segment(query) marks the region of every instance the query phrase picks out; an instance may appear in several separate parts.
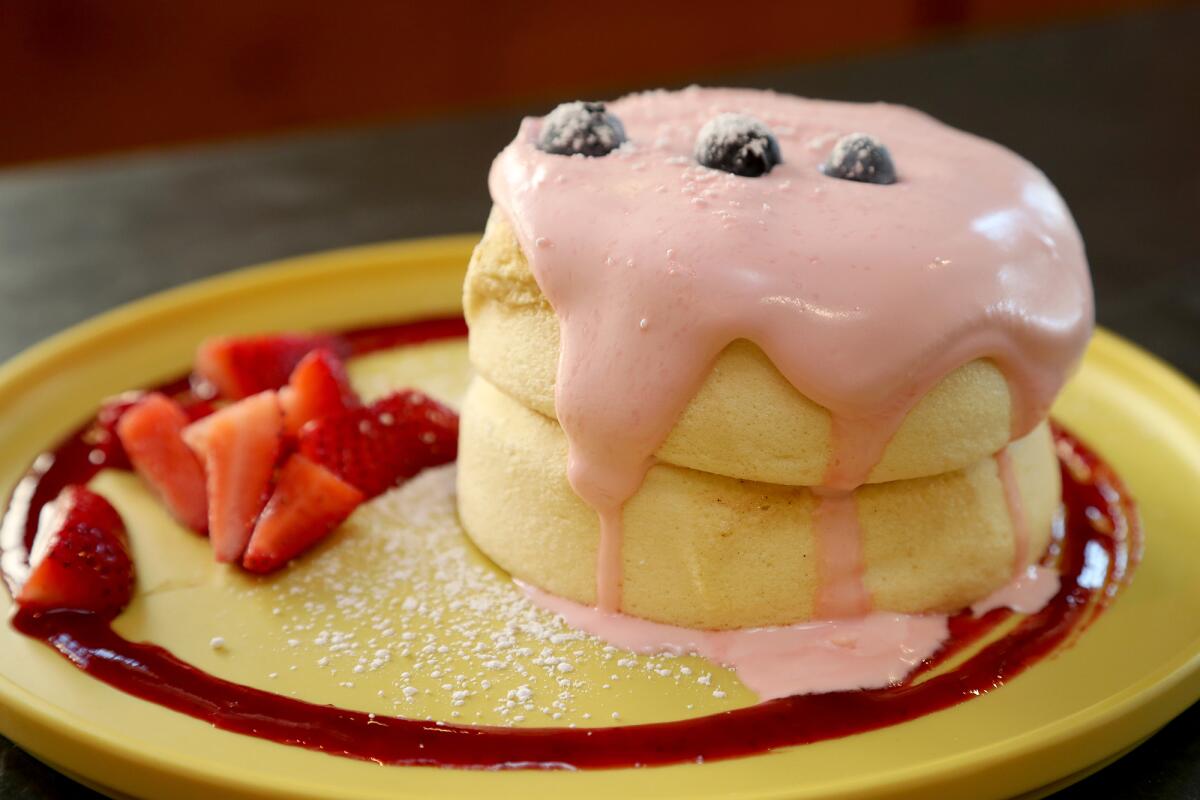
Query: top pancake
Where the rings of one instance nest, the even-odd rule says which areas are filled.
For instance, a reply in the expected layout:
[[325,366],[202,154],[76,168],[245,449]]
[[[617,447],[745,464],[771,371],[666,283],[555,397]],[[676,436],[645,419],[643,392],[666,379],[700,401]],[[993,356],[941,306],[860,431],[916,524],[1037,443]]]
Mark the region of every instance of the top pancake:
[[[497,309],[544,297],[559,325],[519,325],[526,311],[503,316],[498,329],[516,328],[513,338],[472,330],[480,370],[515,371],[510,380],[489,374],[494,383],[557,418],[568,439],[571,486],[593,507],[611,512],[632,495],[655,457],[732,475],[846,491],[866,482],[921,476],[962,466],[1035,428],[1081,355],[1092,326],[1091,287],[1083,245],[1067,207],[1045,175],[1015,153],[902,106],[831,102],[749,90],[689,88],[678,92],[650,92],[622,98],[571,123],[626,131],[615,150],[565,153],[539,144],[561,120],[529,118],[493,163],[488,187],[512,232],[494,226],[476,261],[497,273],[487,284]],[[825,164],[843,141],[864,141],[868,133],[892,154],[895,182],[862,182]],[[771,169],[753,176],[704,158],[715,135],[723,146],[749,147],[750,127],[782,154]],[[557,364],[552,406],[547,364]]]
[[[792,387],[757,346],[742,338],[727,346],[718,356],[711,371],[656,454],[661,461],[721,475],[776,484],[804,486],[819,485],[833,454],[831,413]],[[560,348],[559,322],[536,282],[507,217],[495,208],[469,265],[464,294],[464,310],[471,329],[470,355],[473,366],[490,382],[526,406],[546,416],[555,418],[555,380]],[[1012,402],[1005,378],[989,360],[975,360],[949,373],[909,412],[867,480],[874,483],[934,475],[964,467],[1001,449],[1010,439]]]

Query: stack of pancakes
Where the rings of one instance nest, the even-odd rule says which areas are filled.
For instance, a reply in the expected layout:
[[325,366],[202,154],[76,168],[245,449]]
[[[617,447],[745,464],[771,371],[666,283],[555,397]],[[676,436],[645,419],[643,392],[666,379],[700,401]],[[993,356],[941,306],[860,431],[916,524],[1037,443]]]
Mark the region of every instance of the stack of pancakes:
[[[794,389],[754,343],[740,339],[728,345],[660,448],[640,490],[625,504],[623,516],[621,612],[686,627],[724,629],[786,624],[813,619],[820,580],[814,528],[815,491],[830,466],[832,433],[830,412]],[[950,373],[913,407],[864,485],[852,492],[862,538],[863,582],[874,610],[908,613],[953,612],[987,596],[1045,553],[1059,501],[1059,473],[1047,424],[1010,442],[1012,400],[1005,378],[989,360],[976,360]],[[470,328],[470,359],[477,373],[463,404],[459,461],[459,511],[467,532],[488,556],[519,579],[579,603],[595,603],[599,525],[597,514],[578,497],[567,480],[567,442],[555,414],[555,381],[560,345],[559,321],[536,282],[508,219],[496,209],[469,266],[463,303]],[[1011,467],[1009,496],[1000,475],[1003,460]],[[1027,529],[1028,541],[1018,546],[1018,526]]]

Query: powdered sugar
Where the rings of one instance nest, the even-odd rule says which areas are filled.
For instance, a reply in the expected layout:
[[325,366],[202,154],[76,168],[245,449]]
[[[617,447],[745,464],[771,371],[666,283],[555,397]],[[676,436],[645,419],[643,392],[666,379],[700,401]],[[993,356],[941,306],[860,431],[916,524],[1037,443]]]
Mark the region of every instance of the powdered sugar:
[[886,184],[895,183],[896,177],[889,150],[873,137],[864,133],[850,133],[840,138],[834,145],[827,162],[823,165],[822,170],[826,174],[851,180]]
[[695,158],[700,164],[740,175],[754,177],[770,171],[781,159],[778,143],[767,126],[757,118],[744,114],[727,112],[716,115],[701,127],[696,139]]
[[293,676],[304,687],[325,683],[330,689],[315,696],[305,687],[304,698],[415,718],[508,725],[626,724],[663,718],[635,716],[631,699],[649,693],[668,698],[672,719],[696,714],[689,706],[732,708],[755,699],[728,672],[691,657],[635,655],[604,644],[530,603],[510,579],[474,550],[457,522],[454,493],[455,468],[451,466],[431,470],[361,508],[328,545],[295,564],[278,579],[245,590],[252,604],[282,610],[268,619],[278,626],[278,659],[274,690],[283,690]]
[[603,104],[575,101],[560,104],[544,118],[538,146],[546,152],[563,155],[603,156],[625,142],[624,130],[619,120],[606,112]]
[[771,134],[766,125],[759,120],[746,114],[730,113],[722,113],[712,118],[701,128],[697,137],[698,160],[702,160],[698,154],[702,144],[705,148],[720,147],[728,147],[740,144],[747,138],[748,133],[753,140],[746,145],[758,148],[754,151],[761,155],[765,152],[765,141]]

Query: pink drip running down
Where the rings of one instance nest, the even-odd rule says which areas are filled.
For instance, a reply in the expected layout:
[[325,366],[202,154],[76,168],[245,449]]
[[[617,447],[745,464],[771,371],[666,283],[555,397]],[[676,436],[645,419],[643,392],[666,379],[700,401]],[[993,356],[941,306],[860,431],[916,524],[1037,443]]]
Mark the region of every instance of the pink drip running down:
[[862,616],[871,610],[872,602],[863,580],[865,565],[862,549],[861,534],[854,494],[849,491],[817,488],[818,505],[814,513],[814,524],[820,580],[815,600],[814,616],[819,619],[842,619]]
[[1006,448],[994,455],[1013,534],[1014,551],[1013,562],[1013,576],[1010,582],[986,598],[975,603],[971,607],[974,614],[980,616],[996,608],[1006,607],[1021,613],[1037,613],[1058,593],[1060,586],[1060,577],[1054,569],[1044,566],[1027,564],[1030,558],[1030,530],[1019,486],[1013,469],[1010,451]]
[[1019,486],[1014,473],[1009,451],[1006,447],[994,456],[1006,503],[1008,515],[1013,533],[1014,550],[1013,563],[1013,573],[1016,578],[1022,575],[1029,561],[1030,531]]
[[[1041,421],[1090,337],[1094,308],[1082,240],[1062,199],[1040,170],[1001,146],[956,130],[905,106],[817,101],[766,92],[696,88],[639,94],[610,103],[630,141],[604,158],[567,157],[542,153],[535,144],[542,120],[529,117],[489,173],[491,194],[511,222],[538,284],[556,312],[562,340],[556,387],[556,414],[569,442],[568,476],[574,491],[604,519],[596,595],[605,610],[620,609],[621,507],[639,488],[654,455],[728,343],[744,338],[758,345],[794,388],[832,412],[833,456],[823,486],[849,492],[866,481],[907,412],[943,377],[972,359],[991,358],[1005,374],[1013,401],[1012,436],[1022,436]],[[705,123],[721,111],[749,114],[769,125],[779,141],[784,162],[762,178],[746,178],[699,166],[692,157],[696,134]],[[874,135],[890,149],[900,180],[887,186],[828,178],[818,169],[838,136],[859,131]],[[825,509],[817,536],[828,554],[823,582],[857,581],[861,544],[846,508]],[[829,586],[828,597],[860,596],[862,588]]]
[[622,505],[612,505],[596,509],[599,516],[600,534],[598,548],[596,578],[596,587],[597,607],[613,612],[620,608],[622,589],[622,528]]

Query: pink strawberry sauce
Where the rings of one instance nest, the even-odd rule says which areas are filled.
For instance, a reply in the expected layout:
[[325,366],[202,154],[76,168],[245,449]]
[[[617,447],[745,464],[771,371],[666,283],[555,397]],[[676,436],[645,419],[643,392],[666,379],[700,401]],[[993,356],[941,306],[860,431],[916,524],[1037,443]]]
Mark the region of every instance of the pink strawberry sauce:
[[[1142,539],[1133,503],[1117,476],[1095,454],[1063,430],[1055,430],[1063,477],[1063,519],[1044,562],[1060,573],[1060,589],[1040,610],[1021,620],[1014,629],[948,672],[917,682],[917,678],[978,641],[1013,613],[999,607],[977,616],[968,610],[948,619],[949,636],[939,650],[902,681],[884,688],[791,696],[716,715],[666,723],[591,729],[544,728],[534,729],[443,725],[313,704],[226,681],[189,665],[155,644],[127,641],[96,616],[76,613],[15,614],[14,628],[53,647],[82,671],[116,689],[207,722],[220,729],[341,756],[386,764],[486,768],[606,768],[665,764],[736,757],[878,729],[943,709],[997,688],[1071,639],[1113,602],[1140,558]],[[0,561],[9,588],[21,581],[40,509],[68,484],[87,482],[104,464],[90,453],[98,449],[90,423],[38,458],[11,496],[0,533]],[[346,334],[358,353],[400,344],[466,335],[462,320],[433,320]],[[186,379],[161,387],[169,396],[188,392]]]

